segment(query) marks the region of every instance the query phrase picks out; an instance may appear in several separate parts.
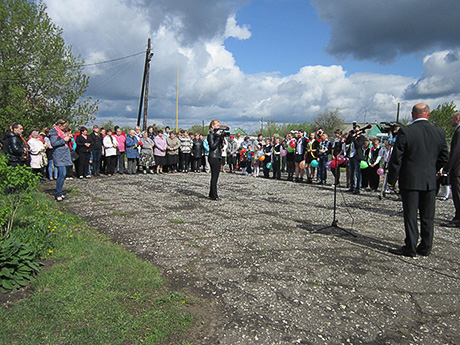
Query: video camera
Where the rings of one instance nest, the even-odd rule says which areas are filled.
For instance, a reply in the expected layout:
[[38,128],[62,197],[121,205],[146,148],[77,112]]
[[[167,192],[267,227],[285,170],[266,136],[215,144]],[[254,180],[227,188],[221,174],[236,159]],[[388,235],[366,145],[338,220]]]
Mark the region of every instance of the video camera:
[[361,134],[365,133],[365,131],[371,128],[373,127],[371,126],[373,125],[369,124],[364,127],[357,130],[358,125],[357,124],[355,120],[353,123],[353,128],[350,132],[353,134]]
[[230,137],[230,128],[227,126],[221,126],[213,131],[216,133],[220,132],[220,136],[221,135],[225,137]]
[[394,133],[396,132],[396,127],[401,127],[401,124],[397,122],[381,122],[380,125],[382,133],[387,133],[391,132]]

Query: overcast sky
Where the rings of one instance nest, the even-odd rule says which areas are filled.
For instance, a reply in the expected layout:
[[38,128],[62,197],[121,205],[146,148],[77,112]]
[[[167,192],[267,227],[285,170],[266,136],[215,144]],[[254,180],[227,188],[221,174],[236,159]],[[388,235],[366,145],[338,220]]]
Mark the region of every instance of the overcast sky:
[[402,104],[401,117],[409,117],[412,104],[422,101],[434,108],[441,103],[453,101],[460,105],[460,0],[393,0],[379,1],[357,0],[72,0],[45,0],[50,17],[63,31],[64,38],[75,54],[80,56],[88,64],[100,62],[140,53],[132,57],[114,62],[88,66],[85,71],[90,77],[90,87],[86,95],[101,100],[96,124],[111,120],[122,127],[136,125],[147,38],[151,37],[154,56],[151,63],[148,124],[175,126],[177,67],[180,71],[179,90],[179,126],[185,128],[217,118],[226,124],[252,131],[260,127],[260,119],[282,122],[309,122],[323,110],[338,108],[346,121],[370,122],[394,120],[398,102]]

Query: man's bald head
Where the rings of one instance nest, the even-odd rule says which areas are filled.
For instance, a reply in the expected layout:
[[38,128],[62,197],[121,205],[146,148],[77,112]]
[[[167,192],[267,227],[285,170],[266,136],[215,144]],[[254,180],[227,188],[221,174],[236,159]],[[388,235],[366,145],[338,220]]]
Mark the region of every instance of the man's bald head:
[[429,106],[423,103],[419,103],[419,104],[414,105],[412,109],[412,119],[414,120],[422,118],[429,119],[430,111],[430,110]]

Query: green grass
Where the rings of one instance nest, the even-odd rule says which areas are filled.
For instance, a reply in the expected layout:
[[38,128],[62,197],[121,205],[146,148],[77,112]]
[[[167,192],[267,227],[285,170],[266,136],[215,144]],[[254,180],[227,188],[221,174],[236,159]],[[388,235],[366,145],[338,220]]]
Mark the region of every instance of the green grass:
[[33,283],[30,296],[7,306],[0,306],[0,339],[2,344],[179,344],[181,339],[186,339],[186,335],[194,326],[194,316],[187,312],[188,299],[177,292],[168,291],[160,270],[148,263],[141,260],[120,246],[110,243],[106,237],[88,228],[81,219],[57,210],[55,204],[49,200],[35,201],[22,212],[30,214],[35,212],[48,220],[44,223],[50,232],[52,247],[44,249],[43,257],[47,257],[47,263]]
[[174,224],[182,224],[186,222],[180,219],[171,219],[170,222]]

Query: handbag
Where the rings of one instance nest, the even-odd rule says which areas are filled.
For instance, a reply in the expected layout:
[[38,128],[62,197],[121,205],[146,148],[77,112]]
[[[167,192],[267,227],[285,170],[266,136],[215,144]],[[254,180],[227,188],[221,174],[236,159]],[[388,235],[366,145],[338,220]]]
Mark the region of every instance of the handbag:
[[76,162],[74,161],[78,160],[79,156],[76,152],[75,150],[71,149],[70,150],[71,158],[72,162]]

